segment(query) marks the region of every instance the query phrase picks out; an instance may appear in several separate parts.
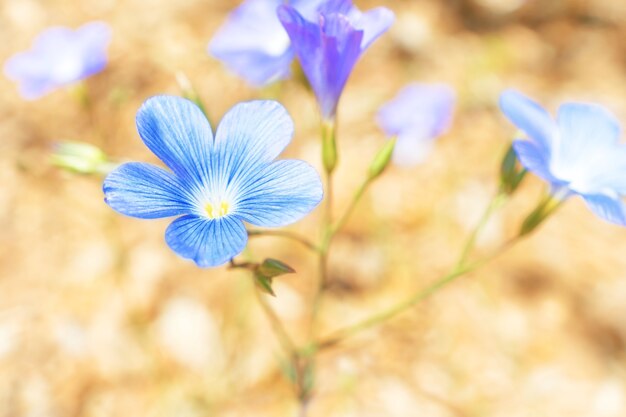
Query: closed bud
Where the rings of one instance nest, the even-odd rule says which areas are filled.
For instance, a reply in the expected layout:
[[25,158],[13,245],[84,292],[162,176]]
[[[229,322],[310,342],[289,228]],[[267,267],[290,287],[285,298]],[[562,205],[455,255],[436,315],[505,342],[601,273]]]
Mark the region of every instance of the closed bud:
[[322,125],[322,158],[324,167],[327,173],[332,173],[336,167],[338,159],[335,130],[335,125],[334,121],[324,121]]
[[107,155],[97,147],[88,143],[78,142],[61,142],[56,145],[54,151],[51,156],[51,162],[56,166],[74,172],[85,174],[105,174],[111,171],[115,165],[109,161]]
[[393,138],[385,143],[385,144],[379,151],[370,165],[368,172],[368,179],[372,180],[378,177],[386,168],[389,164],[395,148],[396,140],[397,139]]
[[513,145],[510,145],[502,160],[500,170],[500,187],[502,192],[506,194],[512,194],[517,189],[527,172],[526,170],[518,164],[517,156],[513,147]]

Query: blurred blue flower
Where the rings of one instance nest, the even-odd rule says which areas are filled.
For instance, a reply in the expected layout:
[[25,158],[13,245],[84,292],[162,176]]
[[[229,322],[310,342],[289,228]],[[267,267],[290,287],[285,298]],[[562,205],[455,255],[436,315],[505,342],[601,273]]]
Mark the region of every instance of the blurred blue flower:
[[[232,71],[253,85],[259,87],[278,80],[286,78],[290,75],[290,66],[294,56],[289,37],[277,17],[277,8],[286,1],[280,0],[246,0],[230,14],[227,21],[219,30],[208,45],[208,52],[221,61]],[[324,0],[292,0],[287,3],[292,5],[301,13],[306,16],[314,17],[318,6]]]
[[509,120],[527,135],[527,140],[516,140],[513,144],[516,153],[523,166],[548,182],[554,195],[562,199],[575,195],[581,196],[592,211],[601,218],[610,222],[626,226],[626,211],[621,198],[626,192],[626,145],[619,143],[621,131],[620,124],[610,112],[599,105],[583,103],[566,103],[560,106],[556,121],[538,104],[520,93],[509,89],[500,96],[500,108]]
[[378,112],[377,117],[378,124],[388,136],[397,138],[393,156],[394,163],[406,166],[416,165],[424,161],[429,154],[436,138],[446,132],[451,123],[455,104],[455,94],[452,88],[444,84],[427,84],[413,83],[402,89],[395,98],[382,106]]
[[170,96],[158,96],[147,100],[137,113],[137,128],[145,144],[172,172],[150,164],[134,162],[123,164],[106,177],[103,187],[106,202],[115,210],[129,216],[146,219],[180,216],[170,224],[165,235],[168,245],[180,256],[194,260],[199,267],[209,267],[221,265],[241,252],[247,244],[247,233],[243,222],[266,227],[284,226],[305,217],[321,200],[323,193],[320,177],[310,165],[300,160],[274,160],[290,142],[293,134],[293,122],[284,108],[275,101],[252,101],[236,105],[225,115],[214,138],[208,121],[200,109],[189,100]]
[[110,41],[111,35],[110,27],[105,22],[90,22],[74,30],[64,27],[52,27],[41,32],[35,40],[30,50],[16,54],[5,63],[4,71],[9,78],[19,83],[19,89],[22,96],[27,99],[36,99],[57,88],[74,83],[101,71],[107,64],[106,49]]
[[288,34],[305,74],[315,93],[324,119],[330,120],[334,119],[338,102],[349,75],[360,56],[369,45],[389,28],[395,17],[390,10],[381,7],[362,13],[353,5],[351,0],[329,0],[320,4],[313,19],[302,14],[295,6],[283,5],[278,8],[278,16]]

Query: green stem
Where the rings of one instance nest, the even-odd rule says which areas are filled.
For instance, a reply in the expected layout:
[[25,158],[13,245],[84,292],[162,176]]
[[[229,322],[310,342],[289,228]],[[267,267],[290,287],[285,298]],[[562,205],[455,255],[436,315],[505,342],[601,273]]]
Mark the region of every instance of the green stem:
[[459,267],[466,263],[476,243],[478,237],[483,230],[493,213],[503,205],[507,198],[506,194],[498,193],[491,201],[483,213],[480,219],[467,240],[458,259],[456,266]]
[[347,221],[364,194],[364,193],[373,180],[369,176],[360,186],[355,192],[353,198],[348,207],[344,213],[338,221],[332,226],[330,231],[331,237],[333,236],[344,227]]
[[[500,254],[511,246],[521,235],[505,243],[501,248],[485,258],[472,264],[467,265],[467,259],[473,248],[478,236],[495,210],[501,206],[506,198],[499,192],[491,201],[477,225],[472,232],[464,246],[458,261],[450,272],[424,289],[420,290],[402,302],[395,305],[384,311],[353,325],[348,326],[335,332],[328,337],[313,345],[310,349],[317,350],[324,349],[333,346],[343,340],[360,332],[361,331],[383,323],[412,307],[455,280],[459,277],[483,265]],[[358,191],[355,196],[359,195]]]
[[269,236],[274,236],[286,238],[294,241],[299,243],[303,245],[309,249],[315,252],[320,252],[321,249],[315,244],[304,237],[297,234],[289,231],[279,230],[248,230],[248,237]]
[[293,341],[287,332],[282,323],[261,292],[255,285],[255,293],[258,300],[279,342],[287,355],[293,360],[297,357],[297,350]]

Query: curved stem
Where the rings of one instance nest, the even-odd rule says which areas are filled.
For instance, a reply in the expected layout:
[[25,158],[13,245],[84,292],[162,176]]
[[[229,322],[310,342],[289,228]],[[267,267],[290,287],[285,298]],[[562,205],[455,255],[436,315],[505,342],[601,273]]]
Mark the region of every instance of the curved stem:
[[248,237],[267,236],[273,236],[286,238],[294,241],[299,243],[303,245],[309,249],[315,252],[320,252],[320,248],[312,242],[304,237],[297,234],[289,231],[279,230],[248,230]]
[[334,235],[343,228],[358,203],[359,203],[367,188],[372,182],[372,178],[368,177],[359,187],[356,191],[350,204],[344,213],[341,217],[331,228],[331,235],[335,236]]
[[505,200],[505,195],[498,193],[491,201],[477,225],[472,232],[462,250],[459,259],[450,272],[432,283],[424,289],[420,290],[401,302],[384,311],[355,324],[336,331],[328,337],[318,342],[313,344],[312,349],[317,350],[327,348],[335,345],[341,341],[361,331],[385,322],[399,314],[407,310],[463,275],[472,271],[488,262],[506,250],[522,236],[518,236],[508,241],[497,250],[490,255],[477,262],[467,265],[467,260],[474,246],[478,236],[495,210],[501,206]]
[[279,318],[263,295],[255,285],[255,293],[258,300],[279,342],[287,355],[292,359],[297,356],[297,350],[295,344],[287,332]]

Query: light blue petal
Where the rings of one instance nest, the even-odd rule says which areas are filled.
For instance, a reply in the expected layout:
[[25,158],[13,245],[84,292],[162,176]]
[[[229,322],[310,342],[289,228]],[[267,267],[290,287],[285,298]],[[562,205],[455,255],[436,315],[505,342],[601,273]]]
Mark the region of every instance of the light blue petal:
[[290,63],[293,57],[288,36],[277,17],[276,11],[282,0],[246,0],[236,9],[232,12],[227,21],[214,36],[209,46],[209,53],[219,59],[231,70],[255,86],[262,86],[278,79],[285,78],[290,74]]
[[618,145],[607,148],[603,154],[597,153],[594,159],[587,161],[585,165],[586,170],[585,174],[578,183],[572,185],[575,190],[582,193],[600,193],[613,192],[622,195],[626,194],[626,145]]
[[599,217],[609,222],[624,226],[626,226],[626,214],[623,202],[618,198],[613,198],[606,195],[582,195],[589,208]]
[[323,196],[323,187],[319,176],[315,169],[306,162],[298,160],[280,160],[269,165],[259,172],[257,178],[250,178],[249,182],[243,185],[241,189],[241,199],[237,203],[235,214],[244,220],[257,226],[268,227],[285,226],[301,219],[315,208],[320,202]]
[[577,163],[588,158],[597,151],[612,147],[619,141],[620,131],[619,121],[608,111],[599,105],[578,103],[567,103],[559,107],[558,120],[561,136],[561,141],[558,154],[561,163]]
[[359,19],[350,19],[356,29],[362,30],[364,33],[361,45],[361,49],[364,50],[370,46],[374,41],[389,29],[395,18],[394,13],[388,9],[383,7],[379,7],[360,14]]
[[179,97],[171,96],[155,96],[145,101],[137,113],[136,120],[138,131],[146,146],[168,166],[177,175],[181,178],[196,185],[205,185],[210,177],[211,169],[210,157],[213,144],[211,127],[207,119],[200,109],[190,101]]
[[399,135],[393,152],[393,160],[394,164],[404,167],[411,167],[423,163],[431,153],[434,147],[434,141],[429,136],[420,136],[419,133],[416,135],[409,133],[404,135]]
[[513,147],[518,158],[521,163],[525,168],[552,184],[557,184],[561,181],[554,177],[550,170],[549,161],[538,145],[533,142],[525,140],[517,140],[513,142]]
[[77,29],[75,36],[80,49],[80,52],[83,58],[83,77],[89,76],[101,71],[106,66],[107,60],[107,55],[106,51],[112,35],[110,26],[104,22],[96,21],[85,24]]
[[425,138],[433,138],[442,134],[449,128],[452,119],[455,101],[455,94],[453,89],[444,84],[427,84],[413,83],[402,89],[393,99],[382,106],[377,113],[377,121],[388,136],[404,135]]
[[216,134],[214,160],[214,171],[213,178],[220,184],[228,184],[232,187],[237,188],[239,183],[244,182],[249,176],[254,175],[262,167],[270,163],[281,153],[291,140],[294,130],[293,121],[283,106],[276,101],[260,100],[240,103],[227,112],[220,123]]
[[557,125],[547,112],[537,103],[518,92],[513,90],[507,90],[500,95],[500,108],[507,118],[519,129],[525,132],[529,139],[536,143],[539,147],[542,153],[547,155],[551,152],[554,141],[558,133]]
[[184,258],[193,260],[199,267],[215,267],[225,263],[243,251],[247,242],[247,232],[241,220],[231,216],[211,220],[193,215],[187,215],[177,219],[167,228],[165,236],[166,241],[173,251]]
[[118,167],[105,178],[103,185],[103,189],[105,196],[105,202],[115,210],[125,215],[145,219],[150,219],[174,216],[191,212],[190,198],[183,184],[172,174],[158,167],[143,163],[127,163]]

